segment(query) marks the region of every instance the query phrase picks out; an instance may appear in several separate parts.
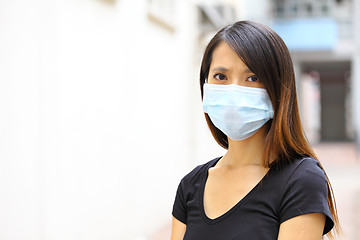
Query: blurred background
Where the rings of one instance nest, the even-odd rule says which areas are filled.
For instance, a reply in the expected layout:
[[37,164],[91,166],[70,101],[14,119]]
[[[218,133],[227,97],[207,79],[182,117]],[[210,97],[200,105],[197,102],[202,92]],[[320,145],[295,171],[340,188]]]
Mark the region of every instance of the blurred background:
[[142,240],[169,240],[172,207],[178,183],[183,176],[196,166],[225,153],[215,142],[207,127],[202,111],[198,77],[201,56],[208,41],[223,26],[238,20],[249,19],[269,25],[281,35],[291,51],[296,71],[298,93],[301,116],[307,135],[324,166],[333,185],[344,234],[340,239],[351,240],[359,239],[357,231],[360,227],[360,137],[360,2],[355,0],[125,0],[0,0],[0,240],[107,239]]

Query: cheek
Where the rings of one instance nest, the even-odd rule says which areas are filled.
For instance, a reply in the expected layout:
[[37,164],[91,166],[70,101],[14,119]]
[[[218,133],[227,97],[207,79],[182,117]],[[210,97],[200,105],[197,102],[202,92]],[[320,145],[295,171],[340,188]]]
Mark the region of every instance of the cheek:
[[215,82],[215,80],[214,80],[212,75],[210,75],[210,72],[207,77],[207,81],[205,82],[212,84],[216,83]]
[[247,86],[257,88],[265,88],[265,86],[260,82],[247,82]]
[[259,83],[256,83],[256,87],[261,88],[265,88],[264,84],[261,83],[261,82],[257,82]]
[[214,84],[216,82],[212,79],[208,79],[208,83],[210,84]]

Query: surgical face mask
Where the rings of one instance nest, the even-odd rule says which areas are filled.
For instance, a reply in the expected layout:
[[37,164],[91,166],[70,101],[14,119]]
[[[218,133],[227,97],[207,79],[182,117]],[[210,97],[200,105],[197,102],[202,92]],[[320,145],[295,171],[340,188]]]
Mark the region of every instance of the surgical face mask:
[[270,99],[265,89],[260,88],[246,87],[233,84],[229,85],[213,84],[205,83],[203,87],[204,92],[203,99],[203,110],[207,113],[214,125],[232,140],[243,140],[250,137],[264,125],[269,119],[273,118],[274,113]]

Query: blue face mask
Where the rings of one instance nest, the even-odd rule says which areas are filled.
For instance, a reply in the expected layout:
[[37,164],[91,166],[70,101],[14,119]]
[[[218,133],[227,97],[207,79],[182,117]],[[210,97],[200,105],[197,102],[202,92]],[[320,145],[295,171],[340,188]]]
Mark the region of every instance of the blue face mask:
[[210,84],[204,83],[203,110],[207,113],[214,125],[232,140],[243,140],[250,137],[266,123],[269,119],[273,118],[274,113],[271,102],[266,90],[261,88],[246,87],[233,84],[229,85],[214,84]]

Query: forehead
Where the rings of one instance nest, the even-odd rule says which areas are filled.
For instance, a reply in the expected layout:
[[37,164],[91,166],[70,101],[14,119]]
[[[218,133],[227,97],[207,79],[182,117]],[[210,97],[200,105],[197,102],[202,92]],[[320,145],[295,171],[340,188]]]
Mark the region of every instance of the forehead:
[[236,70],[237,69],[243,70],[248,68],[241,59],[236,53],[226,42],[222,41],[218,45],[214,50],[212,56],[211,64],[210,65],[210,69],[212,68],[223,67]]

